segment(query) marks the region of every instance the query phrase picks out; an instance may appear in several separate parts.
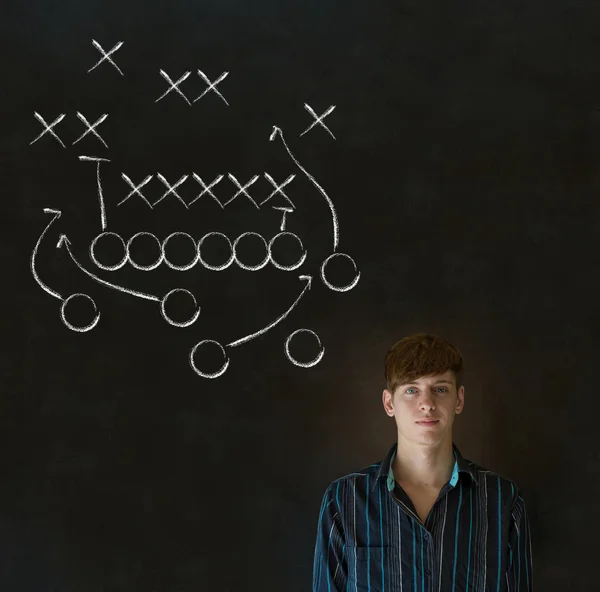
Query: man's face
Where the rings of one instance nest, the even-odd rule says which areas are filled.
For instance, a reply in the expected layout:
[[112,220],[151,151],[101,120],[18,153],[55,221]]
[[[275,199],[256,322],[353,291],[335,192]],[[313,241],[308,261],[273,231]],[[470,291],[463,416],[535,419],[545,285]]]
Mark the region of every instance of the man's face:
[[[390,416],[394,416],[399,436],[415,442],[430,443],[441,441],[451,433],[455,415],[461,412],[464,406],[464,386],[456,390],[454,372],[448,371],[442,374],[423,376],[411,383],[398,386],[393,394],[387,388],[383,392],[383,402],[386,413]],[[425,418],[431,418],[439,421],[429,426],[423,425],[416,422]]]

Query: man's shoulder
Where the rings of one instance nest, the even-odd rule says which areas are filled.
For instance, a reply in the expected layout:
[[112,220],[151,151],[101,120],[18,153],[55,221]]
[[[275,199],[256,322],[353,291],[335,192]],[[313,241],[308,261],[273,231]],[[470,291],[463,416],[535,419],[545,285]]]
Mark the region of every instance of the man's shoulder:
[[516,482],[505,475],[487,468],[466,458],[465,459],[466,464],[475,478],[479,491],[483,493],[483,490],[492,488],[504,492],[509,492],[509,494],[514,500],[521,493]]
[[339,490],[340,488],[361,486],[365,486],[367,483],[372,484],[374,479],[376,479],[380,470],[381,465],[383,461],[380,461],[343,475],[335,479],[330,483],[329,488],[331,490]]

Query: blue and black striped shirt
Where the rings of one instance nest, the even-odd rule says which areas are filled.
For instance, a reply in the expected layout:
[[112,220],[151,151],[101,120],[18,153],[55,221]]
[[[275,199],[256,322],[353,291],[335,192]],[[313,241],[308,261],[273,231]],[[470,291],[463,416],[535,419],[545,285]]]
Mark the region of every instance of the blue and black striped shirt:
[[319,516],[313,568],[313,592],[532,592],[532,559],[530,531],[524,499],[515,483],[464,458],[453,442],[455,462],[452,476],[442,489],[426,520],[422,522],[410,498],[393,477],[392,466],[397,448],[396,442],[382,461],[333,481],[324,493]]

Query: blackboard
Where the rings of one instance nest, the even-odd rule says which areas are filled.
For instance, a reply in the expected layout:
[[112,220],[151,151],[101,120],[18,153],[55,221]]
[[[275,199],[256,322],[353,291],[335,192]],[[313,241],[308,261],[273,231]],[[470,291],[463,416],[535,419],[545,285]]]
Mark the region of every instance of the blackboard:
[[4,335],[0,407],[0,589],[14,591],[306,591],[311,587],[312,552],[321,497],[330,480],[382,458],[396,434],[381,406],[384,354],[395,341],[414,331],[436,332],[455,344],[465,357],[465,411],[455,425],[455,440],[465,456],[518,482],[529,507],[536,585],[540,590],[591,589],[599,487],[600,456],[596,436],[600,406],[596,391],[600,159],[598,8],[594,2],[538,3],[305,2],[295,3],[239,2],[92,4],[24,2],[2,10],[3,69],[1,160],[6,228],[2,236]]

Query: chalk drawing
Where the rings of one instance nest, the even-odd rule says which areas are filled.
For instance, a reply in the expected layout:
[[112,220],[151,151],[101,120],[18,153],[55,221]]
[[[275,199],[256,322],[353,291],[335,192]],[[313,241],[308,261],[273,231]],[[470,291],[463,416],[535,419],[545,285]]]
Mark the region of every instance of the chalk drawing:
[[[284,349],[287,359],[293,364],[300,367],[307,368],[314,366],[320,362],[326,349],[323,347],[317,334],[311,330],[307,329],[298,329],[289,335],[286,340]],[[314,359],[308,362],[301,362],[295,359],[291,354],[289,350],[289,345],[292,339],[299,333],[309,333],[316,339],[320,351]]]
[[[43,282],[37,273],[36,264],[37,253],[41,243],[48,230],[52,225],[61,215],[61,211],[50,208],[43,208],[44,213],[53,214],[53,217],[39,237],[32,252],[30,260],[30,267],[33,277],[43,290],[53,297],[61,300],[60,317],[66,327],[76,332],[87,332],[93,329],[97,324],[100,318],[100,314],[97,310],[95,303],[91,297],[85,294],[79,293],[72,294],[65,298],[58,292],[52,289]],[[81,298],[91,301],[94,307],[95,315],[92,321],[87,325],[77,326],[69,322],[66,317],[66,306],[75,298]],[[62,237],[57,247],[63,242]]]
[[290,157],[298,167],[307,177],[311,182],[319,191],[326,200],[332,214],[333,232],[333,245],[334,251],[337,250],[339,239],[339,226],[337,214],[333,202],[322,187],[318,183],[314,177],[307,172],[293,155],[284,139],[282,130],[278,126],[273,126],[273,130],[270,136],[270,141],[274,141],[275,137],[279,136],[286,150]]
[[120,68],[116,64],[110,57],[114,53],[121,48],[124,42],[121,41],[116,44],[110,51],[106,52],[99,43],[92,39],[92,44],[99,50],[103,57],[92,67],[88,71],[88,73],[95,69],[97,66],[106,60],[116,68],[122,76],[124,75]]
[[154,101],[157,102],[162,99],[173,90],[176,92],[191,106],[190,102],[185,95],[179,88],[179,85],[189,77],[191,73],[190,70],[183,75],[174,83],[167,73],[161,69],[160,74],[169,84],[169,88],[157,99]]
[[50,133],[62,146],[66,148],[66,147],[62,141],[52,128],[53,128],[65,118],[66,114],[60,114],[53,122],[49,124],[36,112],[34,112],[34,116],[43,125],[45,129],[35,138],[30,142],[30,146],[31,145],[39,140],[43,136],[47,133]]
[[[126,196],[109,203],[134,209],[140,201],[153,210],[169,196],[178,200],[191,215],[195,211],[189,208],[206,196],[216,202],[222,211],[240,197],[248,200],[257,210],[275,198],[284,199],[285,205],[269,205],[269,211],[273,210],[282,213],[278,231],[267,237],[250,229],[233,238],[222,232],[210,231],[198,238],[187,232],[176,231],[163,238],[141,229],[128,238],[107,229],[107,210],[101,176],[101,165],[112,162],[108,158],[80,155],[78,161],[96,163],[95,183],[100,217],[100,232],[91,239],[87,249],[90,262],[98,269],[97,274],[91,271],[75,256],[76,250],[64,232],[59,233],[55,251],[70,258],[74,267],[95,282],[122,294],[157,304],[162,319],[171,326],[188,330],[199,322],[201,307],[195,294],[182,287],[172,288],[163,295],[147,293],[110,281],[98,274],[110,274],[128,265],[138,271],[151,272],[163,264],[176,273],[186,273],[199,266],[210,272],[226,272],[233,264],[242,270],[255,273],[270,265],[279,271],[293,272],[307,265],[307,250],[300,236],[286,228],[290,216],[297,209],[287,192],[297,175],[289,174],[282,183],[276,182],[269,172],[253,175],[244,184],[231,172],[216,175],[209,183],[195,171],[180,173],[177,181],[169,180],[159,172],[149,174],[135,182],[123,171],[120,175],[127,188]],[[318,272],[323,285],[336,292],[347,292],[358,284],[360,276],[355,260],[347,254],[338,251],[340,236],[338,215],[332,199],[325,190],[292,153],[280,127],[273,126],[268,139],[273,142],[278,138],[293,164],[309,181],[324,199],[331,215],[333,250],[321,263]],[[293,313],[311,289],[316,274],[306,270],[299,278],[304,284],[294,301],[276,318],[261,328],[225,344],[213,339],[201,339],[190,349],[188,362],[192,370],[200,377],[214,379],[224,375],[230,364],[229,351],[264,335]],[[67,328],[76,332],[90,332],[99,323],[100,313],[93,299],[85,293],[79,292],[65,296],[41,279],[37,267],[39,250],[50,229],[61,216],[61,210],[44,207],[43,212],[53,216],[41,233],[31,253],[30,266],[33,278],[46,293],[60,301],[60,319]],[[289,363],[302,368],[311,368],[322,360],[325,350],[316,332],[305,327],[291,332],[284,341],[284,353]],[[300,361],[290,353],[290,347],[296,336],[307,335],[315,341],[318,353],[311,361]],[[179,95],[189,106],[193,105],[180,87],[191,75],[191,69],[175,80],[161,68],[159,73],[169,87],[153,102],[157,103],[171,93]],[[106,112],[92,123],[78,110],[75,115],[85,125],[85,131],[71,143],[76,145],[87,136],[93,136],[108,149],[108,145],[97,128],[109,117]],[[67,318],[69,304],[75,301],[92,303],[93,317],[89,323],[75,323]],[[47,134],[66,147],[55,129],[67,116],[62,112],[50,124],[35,110],[34,116],[44,128],[30,143],[31,146]],[[217,87],[230,75],[226,70],[212,82],[202,70],[196,72],[208,86],[192,103],[197,102],[212,91],[229,107],[228,102]],[[183,319],[175,319],[167,310],[170,299],[182,297],[190,299],[194,309]],[[333,279],[330,266],[334,258],[352,266],[354,275],[349,283],[341,283]],[[87,72],[92,71],[105,61],[124,75],[111,56],[123,46],[122,40],[107,52],[96,40],[91,43],[101,54],[101,58]],[[207,241],[222,241],[228,252],[226,261],[210,262],[206,254]],[[98,251],[100,243],[114,240],[121,250],[118,261],[104,262]],[[243,259],[242,248],[249,241],[258,241],[264,254],[259,262],[250,264]],[[335,110],[334,104],[319,116],[306,102],[303,106],[315,120],[300,136],[319,125],[335,138],[323,120]],[[143,262],[133,256],[133,251],[142,240],[155,245],[156,256]],[[203,368],[198,358],[212,349],[222,359],[217,370]],[[286,247],[291,241],[297,245],[298,255],[295,260],[283,262],[277,254],[283,250],[279,245],[285,241]],[[188,203],[179,192],[187,181],[196,181],[201,191]],[[255,192],[257,182],[264,177],[271,191],[259,203],[249,191]],[[226,177],[233,190],[228,199],[220,198],[214,190]],[[153,202],[147,197],[150,185],[157,182],[162,185],[162,195]],[[175,241],[180,245],[187,245],[189,256],[173,258]]]
[[88,134],[92,133],[108,148],[106,143],[96,130],[96,129],[101,123],[105,121],[109,114],[103,114],[94,124],[90,124],[84,116],[78,111],[76,114],[78,118],[82,121],[87,128],[85,132],[78,138],[73,142],[73,146]]
[[201,70],[197,70],[199,75],[208,85],[208,88],[204,90],[204,92],[195,99],[194,102],[198,101],[210,91],[212,91],[215,93],[229,106],[229,104],[222,94],[217,90],[216,85],[218,84],[228,76],[229,72],[224,72],[212,83],[205,74]]
[[324,124],[322,120],[327,116],[335,109],[335,105],[331,105],[321,116],[317,116],[313,109],[309,105],[305,103],[304,106],[307,111],[316,119],[305,131],[300,134],[301,137],[305,134],[317,124],[321,125],[334,139],[336,139],[330,129]]

